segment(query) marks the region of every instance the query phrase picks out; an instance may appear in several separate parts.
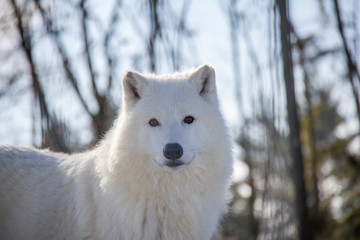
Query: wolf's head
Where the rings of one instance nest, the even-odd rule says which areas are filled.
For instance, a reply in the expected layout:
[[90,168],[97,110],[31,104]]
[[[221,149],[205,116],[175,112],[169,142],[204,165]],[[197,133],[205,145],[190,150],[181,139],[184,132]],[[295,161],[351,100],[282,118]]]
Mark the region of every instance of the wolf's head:
[[123,98],[121,115],[122,135],[123,141],[128,141],[127,143],[139,158],[149,162],[144,162],[145,165],[170,170],[180,170],[191,166],[202,165],[211,154],[215,156],[223,144],[228,144],[223,120],[219,110],[219,106],[216,92],[215,73],[214,69],[208,65],[204,65],[196,69],[183,73],[177,73],[170,75],[145,75],[132,71],[126,72],[122,80]]

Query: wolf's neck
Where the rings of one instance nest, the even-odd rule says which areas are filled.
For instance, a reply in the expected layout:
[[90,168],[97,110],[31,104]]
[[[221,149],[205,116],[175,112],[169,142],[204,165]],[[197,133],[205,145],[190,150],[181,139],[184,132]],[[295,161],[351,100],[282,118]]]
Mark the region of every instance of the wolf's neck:
[[[102,201],[105,216],[111,216],[118,221],[115,225],[120,227],[116,230],[126,239],[137,239],[138,234],[142,233],[142,239],[206,239],[204,229],[208,228],[202,224],[209,224],[205,220],[208,210],[203,206],[210,206],[214,204],[205,203],[212,200],[208,192],[209,188],[205,191],[196,175],[191,175],[195,178],[191,179],[186,170],[172,173],[164,171],[159,173],[147,172],[141,167],[135,165],[133,169],[118,167],[114,178],[109,181],[104,190],[105,201]],[[120,207],[117,209],[110,209],[106,206],[114,206],[114,203]],[[112,204],[108,203],[109,199],[114,202]]]

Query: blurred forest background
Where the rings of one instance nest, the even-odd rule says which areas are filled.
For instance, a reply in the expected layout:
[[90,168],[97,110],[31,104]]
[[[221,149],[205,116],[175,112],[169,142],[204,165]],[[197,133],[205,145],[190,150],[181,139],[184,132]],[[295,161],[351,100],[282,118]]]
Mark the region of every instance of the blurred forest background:
[[235,169],[229,213],[214,239],[360,239],[360,63],[360,23],[360,2],[356,0],[305,0],[221,0],[217,1],[195,0],[168,1],[162,0],[113,0],[109,1],[89,0],[0,0],[0,144],[24,145],[49,148],[55,151],[73,152],[93,147],[111,125],[121,104],[121,77],[126,69],[159,73],[178,71],[206,63],[216,67],[220,98],[235,141]]

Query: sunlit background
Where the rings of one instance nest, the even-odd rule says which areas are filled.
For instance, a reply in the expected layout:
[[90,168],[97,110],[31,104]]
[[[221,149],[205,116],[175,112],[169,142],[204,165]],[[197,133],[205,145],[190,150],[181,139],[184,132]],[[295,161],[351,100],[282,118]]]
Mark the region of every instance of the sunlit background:
[[[235,163],[229,214],[224,218],[215,239],[306,239],[360,239],[360,139],[359,135],[360,113],[360,14],[360,2],[356,0],[316,0],[258,0],[181,0],[177,1],[153,0],[132,1],[128,0],[0,0],[0,144],[49,148],[55,151],[70,152],[82,151],[95,145],[111,125],[121,104],[121,77],[129,69],[141,72],[168,73],[185,70],[206,63],[213,65],[216,71],[219,98],[234,141]],[[292,139],[291,122],[288,106],[297,113],[295,120],[300,124],[299,132],[302,154],[298,160],[304,172],[295,180],[299,172],[290,143]],[[293,66],[293,70],[296,104],[290,106],[287,97],[292,94],[286,88],[284,72]],[[284,62],[282,35],[289,41],[293,61]],[[298,209],[303,204],[306,215],[300,217]],[[299,198],[301,184],[305,187],[304,198]],[[280,27],[288,19],[289,23],[286,31]],[[280,8],[286,9],[285,14],[281,14]]]

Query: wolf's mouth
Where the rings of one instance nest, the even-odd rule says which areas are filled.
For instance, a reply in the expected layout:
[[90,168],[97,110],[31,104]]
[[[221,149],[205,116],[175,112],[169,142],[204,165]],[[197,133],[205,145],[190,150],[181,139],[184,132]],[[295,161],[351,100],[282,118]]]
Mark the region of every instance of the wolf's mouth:
[[184,162],[177,160],[171,160],[167,162],[166,165],[167,166],[173,168],[180,166],[184,164]]

